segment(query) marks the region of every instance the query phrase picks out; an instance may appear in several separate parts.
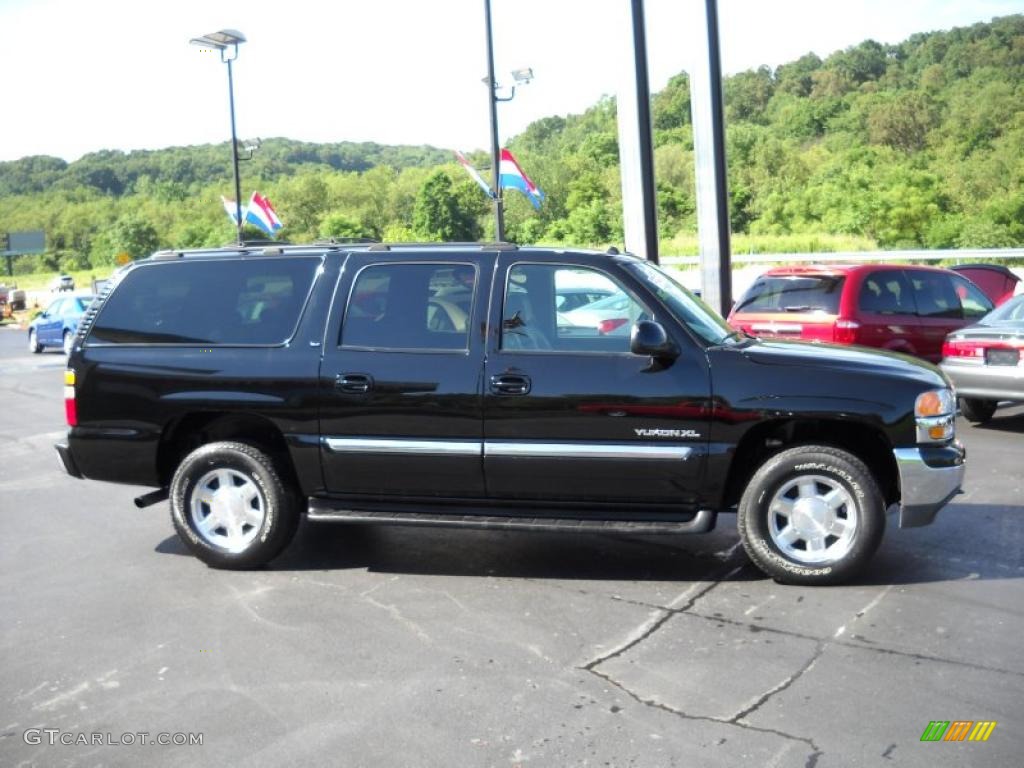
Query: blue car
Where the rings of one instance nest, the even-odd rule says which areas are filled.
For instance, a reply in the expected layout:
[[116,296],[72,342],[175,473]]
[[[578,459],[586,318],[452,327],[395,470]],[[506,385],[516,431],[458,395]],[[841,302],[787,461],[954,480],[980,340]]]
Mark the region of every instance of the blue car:
[[31,352],[38,353],[47,347],[60,347],[66,354],[70,352],[80,319],[95,297],[88,295],[77,295],[56,299],[39,315],[29,324],[28,339],[28,347]]

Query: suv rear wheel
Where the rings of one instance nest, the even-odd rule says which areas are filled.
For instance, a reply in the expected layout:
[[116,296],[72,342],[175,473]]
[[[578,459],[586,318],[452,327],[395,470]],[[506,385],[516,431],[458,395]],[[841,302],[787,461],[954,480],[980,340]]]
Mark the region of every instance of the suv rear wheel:
[[845,581],[862,569],[879,545],[885,528],[885,504],[877,483],[864,463],[851,453],[831,447],[808,445],[785,450],[771,457],[756,471],[740,501],[737,524],[747,554],[762,571],[781,583],[810,585],[829,584]]
[[170,501],[172,520],[179,537],[198,558],[212,567],[232,569],[252,568],[265,564],[278,555],[291,540],[297,527],[299,513],[297,495],[283,483],[281,475],[268,456],[251,445],[235,442],[217,442],[202,446],[185,457],[175,473],[170,488]]

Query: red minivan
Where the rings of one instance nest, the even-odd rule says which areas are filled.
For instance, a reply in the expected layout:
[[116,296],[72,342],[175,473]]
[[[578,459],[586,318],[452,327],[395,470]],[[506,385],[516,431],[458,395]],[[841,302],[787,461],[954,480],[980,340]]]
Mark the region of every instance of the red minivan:
[[853,265],[812,265],[775,268],[762,275],[733,307],[728,319],[731,325],[757,337],[800,339],[868,346],[906,353],[937,362],[941,359],[943,342],[947,334],[973,323],[993,308],[993,302],[969,280],[949,270],[924,266],[875,264]]

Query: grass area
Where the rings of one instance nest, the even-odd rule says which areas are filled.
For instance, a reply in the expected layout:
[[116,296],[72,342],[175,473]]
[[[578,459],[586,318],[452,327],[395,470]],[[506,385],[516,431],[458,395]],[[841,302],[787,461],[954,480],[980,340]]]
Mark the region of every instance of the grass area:
[[113,273],[113,267],[102,267],[87,270],[73,271],[68,273],[48,272],[43,272],[27,274],[16,274],[12,276],[0,273],[0,283],[9,286],[15,285],[20,289],[36,292],[48,292],[51,281],[60,274],[70,274],[74,279],[77,290],[90,289],[93,279],[105,279]]
[[[734,262],[742,262],[743,254],[800,253],[823,253],[878,250],[877,242],[869,238],[854,236],[810,233],[806,234],[778,235],[759,235],[733,234],[730,238]],[[699,252],[699,241],[696,234],[681,234],[660,242],[660,253],[664,256],[696,256]]]

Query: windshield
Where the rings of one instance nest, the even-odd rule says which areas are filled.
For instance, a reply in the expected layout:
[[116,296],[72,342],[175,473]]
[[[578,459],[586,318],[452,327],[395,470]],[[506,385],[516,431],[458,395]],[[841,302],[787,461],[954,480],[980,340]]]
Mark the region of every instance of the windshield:
[[713,310],[687,290],[668,272],[645,261],[631,261],[626,264],[627,269],[647,286],[670,310],[677,319],[685,325],[698,337],[711,344],[722,344],[731,338],[735,339],[740,336]]

